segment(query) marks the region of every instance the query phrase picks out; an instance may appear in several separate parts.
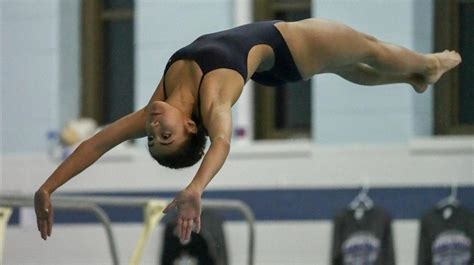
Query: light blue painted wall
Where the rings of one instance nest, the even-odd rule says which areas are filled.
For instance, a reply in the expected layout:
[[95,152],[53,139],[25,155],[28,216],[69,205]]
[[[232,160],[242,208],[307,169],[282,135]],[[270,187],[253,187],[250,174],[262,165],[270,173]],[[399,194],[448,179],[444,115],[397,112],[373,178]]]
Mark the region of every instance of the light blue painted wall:
[[138,0],[136,8],[137,15],[136,26],[136,58],[135,109],[143,107],[148,101],[154,91],[160,80],[167,61],[174,51],[188,44],[200,35],[229,28],[233,26],[233,0],[162,0],[156,1]]
[[[2,0],[1,5],[1,104],[1,153],[34,152],[44,152],[47,146],[46,135],[49,130],[61,128],[67,120],[79,117],[80,101],[80,8],[78,0],[24,0],[20,1]],[[185,45],[201,34],[231,27],[233,22],[233,0],[162,0],[156,1],[136,0],[136,34],[135,38],[136,58],[136,110],[146,104],[159,81],[168,57],[177,49]]]
[[[419,0],[414,2],[414,10],[413,14],[414,18],[414,49],[417,51],[427,53],[434,51],[434,17],[433,0]],[[415,94],[412,98],[413,100],[413,133],[414,137],[420,136],[433,135],[434,119],[434,97],[433,89],[429,89],[424,93],[420,95]]]
[[81,28],[80,11],[81,1],[75,0],[61,0],[59,3],[59,50],[60,57],[59,62],[59,125],[61,129],[67,121],[74,119],[80,116],[81,88],[81,63],[80,58]]
[[[432,100],[431,91],[422,95],[418,95],[407,85],[393,85],[370,87],[359,86],[346,81],[334,75],[328,74],[317,76],[313,85],[313,139],[319,143],[356,143],[402,142],[412,138],[416,135],[430,135],[432,124],[432,113],[430,108]],[[393,43],[424,52],[431,50],[431,16],[430,1],[402,0],[385,0],[344,1],[338,0],[331,1],[319,0],[313,0],[313,16],[340,21],[358,30],[372,35],[381,40]],[[425,8],[422,13],[420,8]]]
[[[135,109],[139,109],[147,104],[150,98],[160,81],[166,64],[170,57],[175,51],[191,42],[200,35],[229,28],[233,25],[233,0],[160,0],[156,1],[142,0],[136,0],[135,48]],[[146,140],[142,140],[144,146]]]
[[[37,1],[31,0],[17,1],[5,0],[1,3],[1,127],[2,153],[44,151],[46,147],[46,132],[61,127],[65,121],[79,115],[80,78],[79,49],[79,5],[73,0],[66,1],[50,0]],[[313,113],[314,139],[320,143],[383,142],[401,142],[417,136],[430,135],[432,131],[432,91],[419,96],[405,85],[393,85],[381,87],[363,87],[352,84],[333,75],[323,75],[317,77],[314,83]],[[233,0],[161,0],[157,1],[137,0],[136,12],[136,94],[135,109],[145,105],[160,79],[166,62],[172,53],[201,34],[231,27],[233,22]],[[431,0],[393,0],[335,1],[313,0],[313,15],[342,21],[357,29],[371,34],[383,40],[399,44],[423,52],[432,50],[432,15]]]
[[2,145],[1,149],[2,153],[20,152],[34,152],[43,151],[46,146],[46,134],[49,129],[58,127],[59,111],[58,93],[59,85],[59,37],[58,30],[59,21],[58,0],[35,1],[31,0],[18,1],[8,0],[0,3],[2,12],[1,21],[1,87],[2,95],[1,110],[2,120],[1,129]]

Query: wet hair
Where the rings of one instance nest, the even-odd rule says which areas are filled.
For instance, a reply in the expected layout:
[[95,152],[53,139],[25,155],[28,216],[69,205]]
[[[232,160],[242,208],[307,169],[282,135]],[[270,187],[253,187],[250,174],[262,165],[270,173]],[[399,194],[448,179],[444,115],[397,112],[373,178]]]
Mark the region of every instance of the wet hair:
[[201,159],[204,154],[204,150],[206,145],[207,139],[207,132],[201,122],[199,122],[193,117],[197,127],[197,133],[190,133],[189,138],[180,146],[178,150],[170,154],[162,155],[164,154],[155,155],[150,152],[150,155],[161,165],[173,169],[178,169],[182,168],[189,167],[195,164]]

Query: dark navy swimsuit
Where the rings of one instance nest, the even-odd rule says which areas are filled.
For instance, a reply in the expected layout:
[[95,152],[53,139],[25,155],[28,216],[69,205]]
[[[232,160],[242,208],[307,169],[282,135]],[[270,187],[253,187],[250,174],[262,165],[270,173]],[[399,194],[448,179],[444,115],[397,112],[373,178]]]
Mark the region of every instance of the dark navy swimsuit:
[[[288,47],[283,37],[274,24],[281,21],[265,21],[253,23],[214,33],[203,35],[187,46],[183,47],[172,55],[165,68],[164,77],[173,63],[183,59],[195,61],[199,66],[203,74],[198,90],[198,108],[200,113],[200,100],[199,93],[202,81],[206,74],[214,70],[223,68],[235,70],[241,75],[245,83],[248,78],[247,61],[249,52],[254,46],[262,44],[268,45],[273,49],[274,55],[274,65],[270,70],[261,72],[256,72],[252,75],[251,79],[261,84],[271,86],[279,86],[288,82],[294,82],[302,79]],[[165,78],[163,78],[164,92],[166,99],[166,87]]]

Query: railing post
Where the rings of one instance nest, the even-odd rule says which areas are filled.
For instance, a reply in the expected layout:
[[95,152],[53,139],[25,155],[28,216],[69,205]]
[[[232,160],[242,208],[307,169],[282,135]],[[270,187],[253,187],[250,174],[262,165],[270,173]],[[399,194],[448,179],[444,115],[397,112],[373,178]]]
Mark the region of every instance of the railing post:
[[[112,259],[114,265],[118,265],[119,261],[113,233],[111,227],[111,223],[107,215],[100,206],[126,206],[141,207],[145,209],[145,229],[140,239],[144,239],[142,243],[137,245],[139,249],[138,253],[140,257],[143,250],[144,244],[150,232],[162,217],[161,210],[166,205],[166,200],[157,200],[151,197],[128,197],[124,198],[110,197],[83,197],[77,196],[73,197],[61,195],[63,196],[53,196],[52,200],[54,207],[66,209],[84,210],[93,212],[105,228],[106,233]],[[202,204],[204,208],[208,208],[224,210],[237,210],[243,215],[249,227],[248,256],[248,265],[254,265],[255,255],[255,218],[250,208],[242,202],[237,200],[203,200]],[[34,207],[33,196],[23,195],[0,195],[0,206],[15,207]]]
[[2,264],[3,257],[4,243],[6,235],[6,228],[9,220],[12,213],[12,209],[10,208],[4,207],[0,207],[0,264]]

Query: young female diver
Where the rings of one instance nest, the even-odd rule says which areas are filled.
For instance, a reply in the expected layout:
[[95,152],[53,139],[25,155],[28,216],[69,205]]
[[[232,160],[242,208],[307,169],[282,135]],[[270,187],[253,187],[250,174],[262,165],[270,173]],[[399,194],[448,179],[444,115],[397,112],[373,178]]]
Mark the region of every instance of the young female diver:
[[420,54],[398,46],[383,42],[340,23],[321,19],[308,19],[295,22],[271,21],[253,23],[224,31],[201,36],[189,45],[177,51],[168,62],[163,76],[149,102],[145,107],[114,122],[80,145],[71,156],[62,163],[35,193],[35,208],[39,230],[43,239],[51,235],[53,220],[53,210],[50,200],[50,194],[70,179],[89,166],[110,149],[126,140],[148,136],[149,153],[162,165],[173,168],[180,168],[195,164],[204,155],[205,135],[209,136],[211,144],[196,174],[190,184],[178,194],[165,210],[178,209],[178,233],[182,241],[189,239],[192,230],[200,231],[201,196],[205,188],[222,166],[229,152],[232,131],[231,108],[240,96],[244,85],[250,78],[259,83],[273,86],[309,78],[319,73],[334,73],[354,83],[365,85],[380,85],[394,83],[408,83],[419,93],[426,90],[427,86],[434,83],[446,72],[462,62],[460,55],[453,51],[430,54]]

